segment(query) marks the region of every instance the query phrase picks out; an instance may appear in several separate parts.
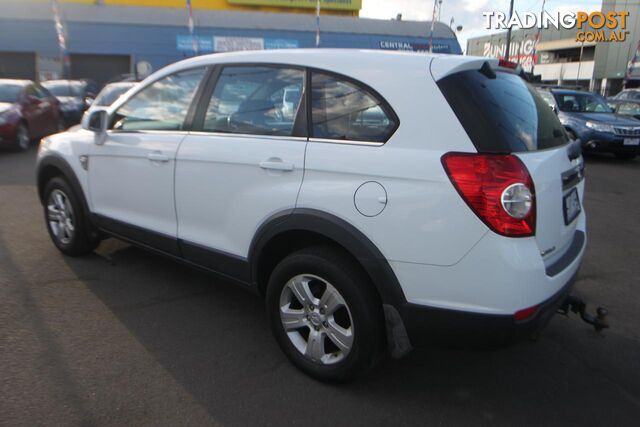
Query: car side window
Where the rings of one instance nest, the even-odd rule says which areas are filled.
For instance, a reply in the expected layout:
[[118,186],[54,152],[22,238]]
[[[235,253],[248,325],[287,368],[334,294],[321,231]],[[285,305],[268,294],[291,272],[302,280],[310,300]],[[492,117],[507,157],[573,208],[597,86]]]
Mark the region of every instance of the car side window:
[[636,115],[640,114],[640,105],[635,103],[627,102],[621,104],[620,105],[617,112],[620,114],[629,115]]
[[166,77],[151,84],[137,93],[118,109],[113,116],[111,129],[122,131],[145,131],[149,130],[178,131],[184,129],[185,120],[194,95],[205,73],[205,68],[200,68],[178,72]]
[[618,99],[623,100],[629,99],[629,95],[630,95],[628,91],[622,91],[614,98]]
[[555,108],[555,104],[553,96],[551,93],[544,91],[539,91],[538,93],[552,109]]
[[51,97],[52,95],[44,88],[42,86],[36,85],[35,88],[36,96],[41,99],[45,99]]
[[293,135],[295,121],[302,97],[304,85],[305,73],[302,69],[266,66],[227,66],[221,71],[206,112],[202,131],[243,134],[289,136]]
[[34,85],[32,84],[28,86],[27,86],[25,90],[25,95],[28,97],[37,97],[38,94]]
[[391,114],[381,99],[363,86],[345,78],[319,72],[313,72],[311,80],[312,92],[312,138],[373,142],[386,142],[397,127],[397,118]]

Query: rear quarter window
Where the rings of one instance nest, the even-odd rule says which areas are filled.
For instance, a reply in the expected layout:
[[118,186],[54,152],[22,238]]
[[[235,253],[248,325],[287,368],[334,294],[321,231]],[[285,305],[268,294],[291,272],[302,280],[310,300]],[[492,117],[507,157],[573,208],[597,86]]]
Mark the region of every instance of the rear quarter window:
[[538,94],[536,90],[517,75],[499,71],[495,73],[495,77],[487,75],[478,69],[456,73],[446,77],[438,82],[440,89],[478,151],[485,153],[506,153],[536,151],[556,147],[568,143],[568,139],[562,125],[548,103]]

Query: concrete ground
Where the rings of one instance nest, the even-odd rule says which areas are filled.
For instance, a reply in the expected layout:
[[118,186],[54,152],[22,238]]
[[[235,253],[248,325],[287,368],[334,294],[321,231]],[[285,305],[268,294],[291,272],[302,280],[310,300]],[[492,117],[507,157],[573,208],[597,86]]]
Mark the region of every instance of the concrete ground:
[[0,425],[325,425],[638,425],[640,413],[640,160],[624,163],[608,157],[588,158],[586,203],[590,243],[575,292],[592,302],[609,307],[612,329],[600,337],[577,318],[556,317],[540,340],[497,351],[418,350],[400,361],[390,361],[367,378],[345,386],[322,385],[295,370],[278,349],[267,326],[260,298],[202,273],[113,240],[105,241],[92,256],[74,259],[62,256],[48,239],[34,185],[34,150],[27,153],[0,152]]

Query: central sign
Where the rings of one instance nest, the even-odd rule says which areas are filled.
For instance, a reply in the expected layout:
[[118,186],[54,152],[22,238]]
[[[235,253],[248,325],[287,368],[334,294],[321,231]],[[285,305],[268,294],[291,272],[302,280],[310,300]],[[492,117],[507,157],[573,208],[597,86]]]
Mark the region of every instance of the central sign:
[[[227,0],[231,4],[246,5],[267,6],[293,8],[316,8],[317,2],[316,0]],[[362,0],[320,0],[321,8],[329,10],[346,10],[359,11],[362,7]]]

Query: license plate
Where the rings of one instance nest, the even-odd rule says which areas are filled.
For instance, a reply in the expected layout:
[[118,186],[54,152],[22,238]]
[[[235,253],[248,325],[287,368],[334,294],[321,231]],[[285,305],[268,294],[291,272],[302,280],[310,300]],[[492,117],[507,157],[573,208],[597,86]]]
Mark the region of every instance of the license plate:
[[623,145],[628,146],[636,146],[640,145],[640,139],[638,138],[624,138],[623,141]]
[[578,193],[577,189],[573,188],[563,199],[564,211],[564,215],[565,225],[570,224],[581,212],[581,207]]

